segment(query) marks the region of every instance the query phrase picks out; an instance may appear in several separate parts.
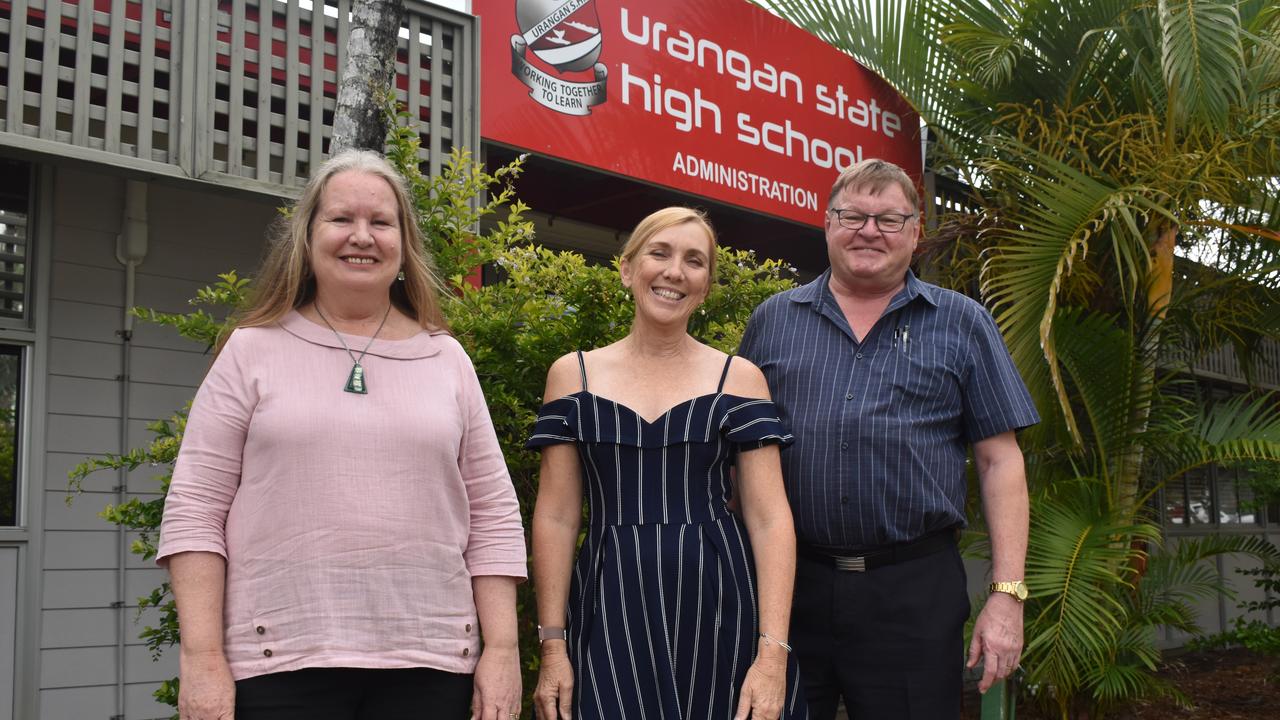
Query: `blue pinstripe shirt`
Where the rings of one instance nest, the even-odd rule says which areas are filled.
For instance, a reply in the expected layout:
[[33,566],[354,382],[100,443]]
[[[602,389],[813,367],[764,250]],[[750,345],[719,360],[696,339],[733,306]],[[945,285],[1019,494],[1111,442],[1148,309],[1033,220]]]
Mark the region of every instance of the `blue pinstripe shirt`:
[[977,440],[1037,423],[1040,419],[988,310],[964,295],[923,282],[908,270],[904,289],[897,294],[860,344],[828,287],[830,270],[811,283],[773,296],[753,311],[739,352],[763,370],[782,419],[795,435],[795,444],[782,451],[783,471],[800,541],[819,545],[855,548],[912,540],[929,532],[965,522],[967,447]]

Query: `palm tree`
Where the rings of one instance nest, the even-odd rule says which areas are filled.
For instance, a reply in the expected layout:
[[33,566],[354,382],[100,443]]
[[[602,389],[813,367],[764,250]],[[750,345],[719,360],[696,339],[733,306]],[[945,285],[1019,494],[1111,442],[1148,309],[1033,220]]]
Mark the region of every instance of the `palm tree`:
[[[1280,413],[1275,396],[1255,395],[1216,405],[1196,404],[1170,389],[1181,382],[1170,361],[1231,344],[1247,371],[1259,342],[1280,339],[1280,168],[1280,7],[1267,0],[776,0],[766,4],[879,73],[919,111],[933,139],[931,166],[971,186],[977,217],[945,219],[939,236],[952,263],[931,271],[944,284],[976,288],[996,318],[1046,421],[1024,436],[1033,501],[1026,660],[1031,688],[1065,718],[1084,710],[1098,716],[1117,700],[1163,689],[1154,680],[1154,623],[1194,628],[1188,593],[1212,591],[1204,576],[1187,569],[1207,554],[1239,550],[1272,557],[1275,551],[1257,542],[1206,540],[1153,560],[1142,583],[1147,547],[1161,538],[1148,502],[1163,483],[1209,463],[1280,462]],[[1178,259],[1178,251],[1214,255],[1213,268]]]

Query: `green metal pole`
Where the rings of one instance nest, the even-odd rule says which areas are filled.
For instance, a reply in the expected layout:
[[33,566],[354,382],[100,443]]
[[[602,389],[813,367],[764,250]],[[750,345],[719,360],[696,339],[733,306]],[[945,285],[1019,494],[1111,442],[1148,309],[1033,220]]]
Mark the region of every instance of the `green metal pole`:
[[1016,689],[1012,680],[996,682],[982,697],[981,706],[981,720],[1015,720],[1016,700]]

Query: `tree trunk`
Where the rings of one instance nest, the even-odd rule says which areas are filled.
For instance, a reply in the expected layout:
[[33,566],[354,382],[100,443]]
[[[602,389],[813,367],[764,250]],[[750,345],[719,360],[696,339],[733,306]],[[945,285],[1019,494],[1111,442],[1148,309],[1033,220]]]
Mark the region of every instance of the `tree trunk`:
[[[1150,321],[1145,342],[1152,344],[1157,343],[1161,324],[1166,317],[1172,291],[1174,256],[1178,226],[1169,222],[1154,229],[1155,238],[1151,243],[1151,263],[1147,285],[1147,306]],[[1117,501],[1126,512],[1134,513],[1146,449],[1139,443],[1120,461],[1117,476]],[[1144,406],[1135,408],[1135,415],[1129,419],[1134,437],[1141,437],[1147,426],[1150,408]],[[1154,368],[1148,368],[1135,392],[1149,392],[1155,383]]]
[[1174,252],[1178,230],[1178,225],[1170,224],[1162,228],[1152,247],[1152,257],[1151,278],[1148,289],[1148,307],[1151,318],[1156,321],[1164,321],[1171,296],[1174,264]]
[[[1147,297],[1150,322],[1147,343],[1155,343],[1161,330],[1159,326],[1166,317],[1172,291],[1174,256],[1178,226],[1171,224],[1157,229],[1156,237],[1151,246],[1152,263],[1148,280]],[[1121,462],[1119,472],[1118,502],[1132,516],[1138,511],[1136,505],[1146,448],[1138,443]],[[1145,540],[1133,539],[1130,544],[1130,566],[1136,571],[1134,592],[1145,576],[1150,548]],[[1149,406],[1138,409],[1131,421],[1137,438],[1146,430],[1150,412]],[[1139,380],[1143,386],[1136,389],[1140,392],[1149,392],[1155,383],[1154,367]]]
[[346,61],[336,103],[330,156],[349,148],[383,151],[389,120],[385,112],[386,99],[392,88],[395,54],[399,31],[405,15],[404,0],[358,0],[353,7]]

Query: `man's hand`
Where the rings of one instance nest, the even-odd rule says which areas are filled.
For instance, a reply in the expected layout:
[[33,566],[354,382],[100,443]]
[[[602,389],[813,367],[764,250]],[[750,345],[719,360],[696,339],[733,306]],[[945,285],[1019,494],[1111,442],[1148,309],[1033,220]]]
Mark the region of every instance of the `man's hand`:
[[221,651],[198,653],[180,653],[180,684],[178,705],[180,720],[234,720],[235,686],[227,661]]
[[992,592],[975,622],[968,658],[967,667],[973,669],[981,659],[984,666],[984,671],[978,687],[983,694],[996,682],[1007,678],[1018,665],[1023,645],[1023,605],[1007,593]]

